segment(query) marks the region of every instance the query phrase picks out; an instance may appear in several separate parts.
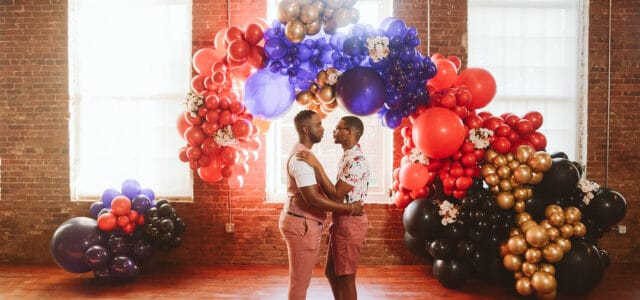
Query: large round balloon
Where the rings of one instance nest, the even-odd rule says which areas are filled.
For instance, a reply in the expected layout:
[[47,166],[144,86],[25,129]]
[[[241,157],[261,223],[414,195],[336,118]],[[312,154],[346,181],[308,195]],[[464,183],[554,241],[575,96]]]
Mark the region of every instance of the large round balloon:
[[68,271],[74,273],[84,273],[90,271],[91,267],[85,262],[85,252],[91,247],[97,245],[87,241],[96,239],[93,237],[100,236],[96,220],[85,217],[77,217],[68,220],[61,224],[56,230],[51,238],[50,251],[55,261],[59,266]]
[[295,98],[295,91],[294,87],[289,81],[289,77],[277,73],[273,73],[267,69],[260,69],[249,77],[245,83],[244,94],[244,102],[248,111],[255,116],[265,119],[272,119],[280,116],[286,112],[291,106]]
[[460,73],[456,81],[457,86],[463,85],[467,87],[472,96],[471,102],[466,106],[471,109],[476,109],[484,107],[490,103],[496,93],[496,82],[492,75],[486,70],[479,68],[468,68]]
[[463,263],[458,260],[446,260],[436,259],[433,264],[433,274],[443,286],[450,288],[454,288],[458,287],[464,283],[468,277],[469,271],[469,267]]
[[376,112],[384,105],[385,99],[385,85],[384,80],[380,74],[372,68],[359,66],[350,69],[343,73],[339,78],[336,85],[336,99],[340,105],[353,114],[363,116],[370,115]]
[[440,235],[443,229],[442,218],[439,214],[439,207],[435,204],[433,202],[431,198],[421,198],[413,201],[405,208],[403,215],[403,225],[408,233],[415,238],[432,239]]
[[588,242],[582,240],[574,239],[572,241],[571,250],[565,254],[562,260],[556,264],[556,279],[559,290],[568,294],[583,294],[595,287],[603,277],[603,266],[599,256],[599,249]]
[[627,203],[624,197],[618,192],[614,190],[606,188],[603,188],[597,192],[587,207],[587,215],[591,217],[597,226],[602,229],[608,229],[623,219],[627,211]]
[[465,131],[463,123],[459,116],[454,112],[448,109],[439,107],[434,107],[426,110],[419,115],[414,121],[414,127],[412,131],[412,138],[417,148],[425,155],[432,158],[444,158],[449,156],[456,152],[463,143],[465,136]]
[[548,198],[560,198],[569,196],[574,190],[580,178],[579,171],[570,160],[562,158],[553,158],[551,168],[543,173],[542,181],[535,186],[535,192],[539,192]]
[[429,253],[427,251],[426,246],[427,248],[426,241],[424,238],[417,238],[412,236],[412,235],[405,231],[404,236],[404,241],[405,245],[411,253],[419,257],[427,258],[429,257]]

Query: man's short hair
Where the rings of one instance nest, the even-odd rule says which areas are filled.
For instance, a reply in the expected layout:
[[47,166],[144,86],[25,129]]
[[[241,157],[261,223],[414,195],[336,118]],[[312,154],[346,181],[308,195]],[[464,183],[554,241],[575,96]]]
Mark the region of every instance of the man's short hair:
[[294,118],[294,123],[297,131],[300,132],[303,125],[306,125],[307,120],[308,121],[317,113],[311,110],[303,110],[299,112],[298,112]]
[[359,140],[363,134],[364,132],[364,126],[362,120],[355,116],[346,116],[342,118],[342,119],[347,127],[351,128],[353,133],[355,134],[357,140]]

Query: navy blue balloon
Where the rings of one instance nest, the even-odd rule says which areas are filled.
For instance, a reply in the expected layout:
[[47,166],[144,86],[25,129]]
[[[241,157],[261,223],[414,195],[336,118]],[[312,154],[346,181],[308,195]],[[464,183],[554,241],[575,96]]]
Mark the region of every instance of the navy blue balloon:
[[51,239],[50,248],[50,252],[54,259],[57,265],[70,272],[75,273],[84,273],[90,271],[91,267],[87,265],[84,259],[84,253],[90,247],[86,241],[87,237],[100,235],[96,220],[86,217],[76,217],[66,221],[59,226],[54,233]]
[[106,266],[109,261],[110,261],[111,257],[108,251],[104,247],[99,245],[96,245],[91,247],[86,251],[84,255],[84,259],[85,263],[93,269],[97,269]]
[[336,99],[340,105],[353,114],[363,116],[373,114],[383,106],[385,101],[385,84],[382,77],[375,69],[368,67],[354,67],[343,73],[338,80],[336,87]]
[[345,40],[343,46],[343,52],[347,54],[352,56],[356,56],[362,54],[364,48],[364,44],[359,38],[355,37],[350,37]]
[[401,109],[397,109],[399,110],[388,110],[384,115],[384,123],[387,127],[392,129],[396,128],[401,124],[402,120],[402,113]]
[[248,111],[257,117],[265,119],[271,119],[279,117],[287,111],[291,106],[295,97],[295,88],[289,81],[289,77],[278,74],[265,69],[261,69],[249,76],[245,83],[244,92],[244,102]]
[[139,195],[142,189],[140,184],[137,180],[133,179],[126,179],[122,184],[121,191],[122,189],[122,194],[124,194],[127,198],[132,199],[136,196]]
[[141,194],[147,196],[152,202],[155,198],[155,194],[153,190],[149,188],[144,188],[141,190]]
[[137,262],[144,262],[149,261],[153,254],[153,248],[151,244],[143,240],[135,240],[137,241],[133,242],[132,249],[132,258]]
[[104,190],[101,196],[101,200],[103,203],[105,208],[110,208],[111,206],[111,201],[117,196],[122,195],[122,193],[118,190],[113,188],[109,188],[105,190]]
[[123,255],[127,254],[129,251],[129,245],[127,241],[124,237],[120,236],[114,236],[116,237],[111,237],[107,242],[107,248],[110,253],[114,256]]
[[383,28],[387,34],[388,37],[392,37],[396,36],[400,37],[404,37],[407,31],[407,28],[405,22],[400,19],[395,19],[388,23],[385,28]]
[[109,273],[112,278],[129,278],[134,277],[139,274],[139,269],[136,263],[130,258],[126,256],[116,256],[113,260],[109,266]]
[[137,196],[131,201],[131,209],[136,211],[140,214],[144,215],[151,207],[151,205],[152,201],[145,195],[141,194]]
[[101,201],[97,201],[93,203],[92,203],[89,210],[91,215],[96,218],[97,218],[101,210],[105,208],[104,203]]
[[271,60],[277,60],[283,58],[287,53],[287,47],[285,42],[281,38],[277,37],[273,37],[265,42],[264,48],[267,58]]
[[105,267],[102,267],[94,269],[94,278],[98,279],[99,280],[110,278],[109,270],[108,266],[103,266]]

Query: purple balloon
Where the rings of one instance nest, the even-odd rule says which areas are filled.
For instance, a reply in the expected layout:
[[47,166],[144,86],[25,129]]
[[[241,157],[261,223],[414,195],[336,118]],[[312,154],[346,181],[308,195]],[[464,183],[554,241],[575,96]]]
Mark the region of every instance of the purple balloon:
[[287,46],[285,42],[281,39],[277,37],[274,37],[265,42],[264,48],[265,52],[268,59],[273,60],[277,60],[283,58],[287,53]]
[[84,256],[84,260],[86,264],[95,270],[95,269],[106,266],[109,261],[110,261],[111,257],[108,251],[104,247],[99,245],[96,245],[91,247],[85,252]]
[[131,209],[136,211],[140,214],[144,215],[151,207],[151,205],[152,201],[145,195],[142,194],[137,196],[131,201]]
[[279,117],[287,111],[291,106],[295,97],[295,88],[289,81],[289,77],[274,73],[266,69],[260,69],[249,77],[245,83],[244,92],[244,102],[249,112],[258,117],[265,119],[271,119]]
[[368,67],[355,67],[349,69],[340,76],[336,85],[336,99],[340,105],[353,114],[363,116],[369,115],[374,113],[384,105],[385,101],[385,85],[382,76],[372,68]]
[[103,203],[105,208],[110,208],[111,206],[111,202],[116,196],[123,195],[120,191],[113,188],[109,188],[102,192],[101,200]]
[[114,236],[116,237],[111,237],[107,242],[107,248],[110,253],[115,256],[127,254],[129,251],[129,244],[125,238],[121,236]]
[[143,240],[137,240],[133,243],[132,248],[132,255],[133,259],[137,262],[145,262],[149,260],[152,256],[153,252],[153,248],[151,244]]
[[401,124],[402,118],[402,114],[400,110],[388,110],[384,115],[384,124],[389,128],[393,129],[397,127]]
[[124,194],[127,198],[132,199],[136,196],[141,193],[141,187],[140,183],[136,180],[132,179],[126,179],[122,184],[121,191],[122,189],[122,194]]
[[72,273],[84,273],[90,271],[91,267],[87,265],[84,259],[84,254],[90,246],[84,240],[90,236],[100,236],[96,220],[86,217],[76,217],[66,221],[57,228],[51,239],[50,248],[50,252],[54,259],[57,265]]
[[141,190],[141,194],[147,196],[152,202],[155,198],[155,194],[153,190],[149,188],[144,188]]
[[387,34],[388,37],[392,37],[397,36],[403,38],[407,31],[407,28],[405,22],[400,19],[395,19],[390,22],[384,27],[383,28]]
[[114,278],[129,278],[134,277],[139,273],[139,269],[135,262],[130,258],[126,256],[116,256],[113,260],[109,266],[109,274]]
[[98,215],[102,209],[106,208],[105,207],[104,203],[101,201],[97,201],[93,203],[92,203],[89,210],[91,215],[96,218],[98,217]]

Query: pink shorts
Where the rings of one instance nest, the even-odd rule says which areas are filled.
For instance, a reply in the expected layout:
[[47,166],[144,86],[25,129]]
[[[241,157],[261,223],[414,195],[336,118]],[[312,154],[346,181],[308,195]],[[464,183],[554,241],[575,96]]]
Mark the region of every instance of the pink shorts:
[[329,246],[327,255],[332,257],[335,269],[335,275],[347,275],[356,274],[357,267],[359,259],[361,247],[364,243],[368,227],[368,218],[365,216],[357,216],[341,215],[333,214],[333,222],[329,230]]

